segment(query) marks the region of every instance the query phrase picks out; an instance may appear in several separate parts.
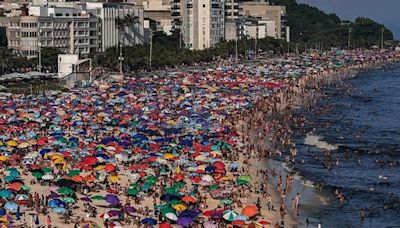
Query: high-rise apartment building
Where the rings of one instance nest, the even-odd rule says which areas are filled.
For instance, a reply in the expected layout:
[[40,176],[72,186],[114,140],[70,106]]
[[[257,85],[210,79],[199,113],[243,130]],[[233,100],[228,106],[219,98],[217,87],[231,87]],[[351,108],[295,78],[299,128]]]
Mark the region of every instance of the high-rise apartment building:
[[223,0],[181,0],[181,13],[182,23],[181,27],[183,35],[183,40],[187,48],[198,50],[209,48],[217,43],[224,38],[224,9]]

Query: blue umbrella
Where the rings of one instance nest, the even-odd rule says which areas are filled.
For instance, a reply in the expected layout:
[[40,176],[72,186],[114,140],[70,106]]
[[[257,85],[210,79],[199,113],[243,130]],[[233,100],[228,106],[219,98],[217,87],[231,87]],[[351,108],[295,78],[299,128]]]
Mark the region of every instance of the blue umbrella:
[[143,223],[141,224],[156,225],[157,223],[157,221],[155,219],[151,218],[146,218],[141,221]]
[[63,207],[67,206],[65,205],[67,204],[59,199],[53,199],[48,202],[48,206],[51,208]]
[[9,211],[14,213],[17,212],[18,208],[18,204],[14,203],[16,202],[9,201],[11,202],[7,202],[4,206],[5,209]]
[[0,216],[2,216],[6,214],[6,211],[4,210],[0,210]]
[[51,209],[53,210],[53,211],[58,214],[64,214],[66,211],[66,209],[62,207],[56,207]]

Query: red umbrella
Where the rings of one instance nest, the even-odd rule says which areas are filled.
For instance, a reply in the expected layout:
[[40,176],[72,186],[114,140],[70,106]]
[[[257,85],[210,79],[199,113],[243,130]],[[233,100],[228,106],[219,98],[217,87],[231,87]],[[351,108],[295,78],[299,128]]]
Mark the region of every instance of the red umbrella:
[[173,178],[174,180],[179,181],[183,180],[185,177],[185,175],[181,173],[179,174],[175,174]]
[[257,222],[263,225],[267,225],[271,224],[271,222],[264,220],[260,220],[262,221]]
[[225,164],[224,163],[220,161],[217,161],[212,164],[217,168],[215,169],[225,169]]
[[196,203],[197,201],[198,200],[194,197],[187,195],[185,196],[181,199],[181,200],[186,203]]
[[163,223],[159,225],[159,228],[171,228],[173,227],[169,224],[167,223]]
[[94,156],[88,156],[84,158],[83,158],[81,162],[82,164],[87,165],[93,165],[97,163],[98,159]]
[[111,172],[115,171],[116,167],[115,165],[111,164],[106,164],[104,169],[105,169],[106,172]]
[[231,224],[234,226],[241,227],[245,225],[245,221],[239,220],[234,220],[234,222],[233,220]]

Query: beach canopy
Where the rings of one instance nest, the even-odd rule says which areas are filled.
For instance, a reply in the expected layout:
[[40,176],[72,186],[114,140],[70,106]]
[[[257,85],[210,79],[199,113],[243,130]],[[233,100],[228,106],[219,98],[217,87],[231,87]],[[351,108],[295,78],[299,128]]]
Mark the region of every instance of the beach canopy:
[[257,206],[253,205],[249,205],[245,207],[244,207],[241,212],[241,214],[250,218],[258,214],[259,213],[258,208]]

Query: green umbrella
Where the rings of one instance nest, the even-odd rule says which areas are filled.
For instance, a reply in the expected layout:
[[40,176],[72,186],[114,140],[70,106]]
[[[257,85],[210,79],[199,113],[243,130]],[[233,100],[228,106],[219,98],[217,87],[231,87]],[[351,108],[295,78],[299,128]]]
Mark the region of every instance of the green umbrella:
[[67,175],[71,177],[74,176],[79,175],[81,171],[82,170],[75,169],[73,170],[70,171],[70,173],[69,171]]
[[97,196],[92,196],[91,199],[96,200],[105,200],[105,197],[100,195],[95,195]]
[[229,199],[222,199],[224,200],[220,200],[221,205],[222,204],[229,205],[233,203],[233,201]]
[[247,175],[241,175],[243,176],[239,176],[237,179],[238,184],[242,185],[250,183],[252,179],[251,176]]
[[146,178],[146,182],[153,183],[154,183],[158,180],[157,179],[156,177],[152,175],[153,176],[149,176]]
[[186,185],[182,182],[177,182],[173,184],[173,187],[178,190],[184,187]]
[[220,150],[220,147],[217,145],[213,145],[211,148],[212,151],[215,151]]
[[168,207],[165,207],[161,209],[161,213],[164,217],[166,215],[164,214],[170,213],[174,213],[175,214],[176,213],[174,209],[172,207],[166,206]]
[[61,188],[60,188],[56,191],[59,193],[65,195],[71,195],[75,193],[76,192],[72,189],[68,187],[63,187]]
[[51,173],[52,171],[52,169],[48,167],[44,167],[43,169],[42,167],[42,171],[45,173]]
[[127,192],[129,196],[136,196],[139,192],[140,191],[136,188],[129,188]]
[[23,190],[29,192],[31,189],[31,187],[26,185],[24,185],[20,188]]
[[209,190],[214,190],[219,188],[219,185],[215,184],[208,187]]
[[74,198],[69,197],[65,197],[61,199],[62,201],[68,204],[72,204],[76,202]]
[[43,173],[39,172],[33,172],[32,175],[33,176],[38,179],[41,179],[43,175]]
[[171,187],[165,188],[164,193],[169,194],[176,194],[177,193],[177,189],[172,186]]

